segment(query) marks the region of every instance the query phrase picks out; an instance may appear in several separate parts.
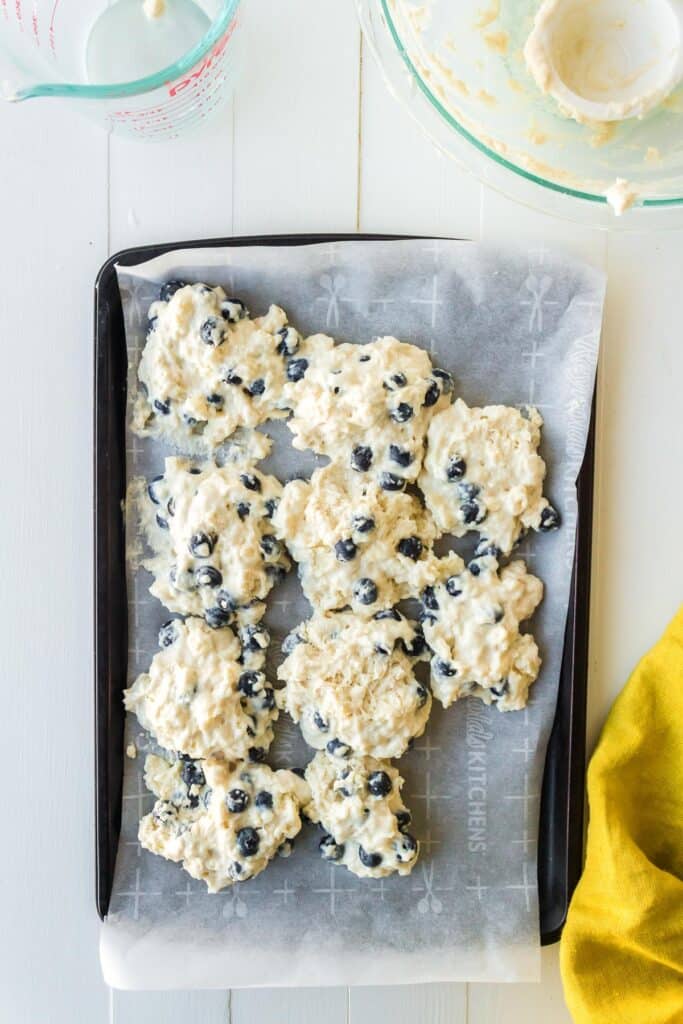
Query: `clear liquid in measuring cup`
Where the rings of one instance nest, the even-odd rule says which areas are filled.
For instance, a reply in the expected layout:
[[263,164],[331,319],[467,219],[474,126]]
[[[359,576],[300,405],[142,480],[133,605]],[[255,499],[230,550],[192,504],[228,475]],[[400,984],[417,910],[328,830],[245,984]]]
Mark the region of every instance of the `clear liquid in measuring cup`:
[[209,29],[211,22],[206,13],[192,0],[166,0],[166,10],[158,18],[148,18],[144,11],[143,0],[117,0],[112,6],[105,8],[91,29],[86,48],[86,74],[90,84],[109,84],[133,81],[150,75],[172,64],[199,42]]

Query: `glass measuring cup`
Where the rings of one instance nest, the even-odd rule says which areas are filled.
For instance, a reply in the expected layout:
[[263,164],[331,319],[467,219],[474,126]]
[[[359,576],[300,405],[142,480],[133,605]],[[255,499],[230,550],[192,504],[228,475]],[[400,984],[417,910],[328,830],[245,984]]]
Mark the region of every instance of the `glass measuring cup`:
[[116,133],[152,140],[165,140],[177,137],[206,119],[230,95],[238,68],[237,32],[239,0],[166,0],[158,17],[149,16],[155,5],[133,0],[0,0],[0,94],[12,103],[42,97],[66,99]]

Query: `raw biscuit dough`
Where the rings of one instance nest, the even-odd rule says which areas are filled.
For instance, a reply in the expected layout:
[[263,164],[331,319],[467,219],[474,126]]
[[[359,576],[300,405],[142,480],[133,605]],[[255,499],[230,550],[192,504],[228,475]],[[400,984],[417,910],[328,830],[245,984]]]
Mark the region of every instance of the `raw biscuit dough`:
[[263,599],[290,567],[283,544],[274,536],[271,520],[283,489],[275,477],[260,473],[250,462],[228,463],[221,467],[209,463],[202,469],[180,456],[165,459],[165,474],[149,482],[148,497],[141,509],[142,526],[155,556],[143,564],[156,578],[149,591],[170,610],[183,614],[204,615],[210,626],[220,627],[236,619],[257,622],[263,615]]
[[433,695],[446,707],[461,697],[472,695],[480,698],[487,704],[495,703],[500,711],[519,710],[526,705],[529,687],[538,676],[541,660],[533,636],[519,633],[519,624],[530,617],[542,600],[543,584],[538,578],[528,573],[524,562],[517,559],[499,571],[496,557],[484,550],[466,569],[458,554],[451,553],[438,563],[438,573],[433,584],[423,592],[423,628],[426,641],[434,655],[431,660],[431,682]]
[[[172,620],[163,626],[159,635],[161,650],[154,656],[148,673],[141,674],[124,694],[125,707],[136,714],[141,725],[153,734],[159,744],[169,750],[182,752],[193,758],[221,757],[227,760],[263,759],[273,739],[273,724],[278,716],[273,689],[261,670],[266,655],[257,643],[257,652],[244,647],[231,628],[213,629],[201,618],[189,618],[185,621]],[[265,635],[254,631],[249,640]]]
[[417,595],[430,579],[431,546],[436,532],[431,517],[413,494],[385,492],[373,478],[334,463],[314,472],[310,481],[294,480],[286,485],[273,521],[276,536],[286,541],[288,549],[298,565],[304,594],[316,610],[338,609],[350,605],[357,614],[367,617],[379,608],[388,608],[403,598]]
[[474,530],[505,554],[509,553],[522,533],[529,528],[546,531],[559,526],[559,515],[542,494],[546,465],[538,453],[543,419],[535,408],[528,408],[522,412],[513,407],[493,406],[470,408],[458,398],[452,406],[436,415],[429,426],[427,451],[419,481],[426,503],[440,531],[460,536]]
[[416,480],[422,462],[427,428],[433,414],[449,404],[452,381],[449,374],[434,369],[427,352],[387,336],[364,345],[336,344],[330,337],[315,336],[307,340],[310,348],[308,372],[301,379],[285,385],[285,401],[294,411],[288,424],[294,435],[293,446],[298,449],[310,448],[361,473],[370,472],[386,490],[401,490],[407,481]]
[[221,287],[211,288],[203,284],[185,284],[175,281],[162,286],[161,299],[149,307],[150,329],[137,372],[143,388],[134,408],[133,430],[140,435],[162,436],[183,451],[204,451],[216,448],[240,427],[254,427],[274,417],[286,416],[281,401],[287,377],[297,373],[306,360],[295,356],[301,345],[301,336],[288,324],[285,312],[273,304],[265,316],[252,320],[242,301],[229,298]]
[[276,693],[277,702],[300,726],[304,738],[310,746],[344,757],[350,752],[388,758],[402,756],[413,738],[423,734],[431,707],[431,694],[414,676],[414,664],[426,656],[421,630],[393,609],[386,609],[365,622],[352,612],[316,613],[287,638],[283,649],[289,655],[278,670],[278,677],[287,685]]
[[319,822],[326,833],[319,843],[323,859],[342,864],[359,877],[384,877],[394,873],[405,875],[410,873],[419,856],[419,842],[406,831],[411,818],[399,794],[403,781],[397,769],[387,762],[370,757],[351,757],[343,762],[321,750],[308,765],[305,776],[311,792],[310,802],[304,808],[304,813],[314,822]]
[[145,766],[145,782],[158,798],[151,813],[141,819],[138,838],[144,848],[175,862],[182,862],[184,869],[193,877],[206,882],[209,892],[216,892],[238,881],[244,881],[262,872],[275,854],[288,855],[291,851],[291,841],[301,829],[300,809],[310,798],[307,784],[298,775],[286,770],[274,771],[266,765],[240,762],[232,765],[214,761],[199,762],[181,759],[171,763],[155,755],[148,755]]

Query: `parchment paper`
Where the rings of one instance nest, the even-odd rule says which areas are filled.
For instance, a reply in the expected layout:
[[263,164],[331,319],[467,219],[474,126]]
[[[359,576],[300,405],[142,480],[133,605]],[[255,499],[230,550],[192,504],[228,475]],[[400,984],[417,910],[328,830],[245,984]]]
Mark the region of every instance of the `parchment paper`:
[[[471,404],[535,404],[545,418],[542,451],[548,466],[546,492],[564,516],[559,533],[531,536],[516,553],[546,584],[546,598],[530,624],[544,659],[526,711],[504,714],[469,698],[444,711],[435,705],[426,733],[399,763],[406,782],[404,793],[423,852],[411,876],[366,881],[319,859],[319,830],[306,825],[289,860],[277,859],[261,876],[212,896],[178,866],[140,849],[136,839],[139,816],[150,810],[154,800],[141,779],[145,752],[155,746],[129,715],[125,737],[140,750],[136,760],[125,759],[123,819],[110,912],[101,932],[101,956],[106,981],[119,988],[164,988],[406,983],[445,980],[537,980],[539,971],[539,929],[536,878],[536,839],[544,755],[556,700],[575,538],[576,508],[575,480],[583,458],[598,351],[604,284],[601,273],[546,250],[498,251],[465,242],[414,240],[401,242],[349,242],[299,247],[259,247],[178,251],[135,268],[118,268],[129,354],[129,403],[136,390],[136,367],[145,336],[147,310],[162,281],[174,277],[222,285],[258,315],[273,301],[283,306],[302,333],[324,331],[343,341],[361,342],[386,333],[428,348],[436,364],[454,373],[457,394]],[[169,613],[146,592],[152,578],[141,569],[129,579],[129,683],[147,667],[156,649],[156,632]],[[293,573],[270,597],[267,621],[273,636],[273,664],[279,663],[281,638],[310,612]],[[267,431],[280,440],[264,467],[285,479],[311,471],[317,460],[290,448],[288,430],[282,422]],[[127,434],[127,478],[161,473],[167,446]],[[294,724],[282,715],[270,764],[303,767],[311,755]],[[455,545],[465,557],[475,541]]]

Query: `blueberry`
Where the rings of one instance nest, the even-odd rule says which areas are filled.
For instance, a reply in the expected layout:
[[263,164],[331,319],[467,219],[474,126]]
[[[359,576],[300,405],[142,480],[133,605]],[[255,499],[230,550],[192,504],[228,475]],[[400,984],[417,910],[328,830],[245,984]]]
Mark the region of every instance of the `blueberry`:
[[402,616],[394,607],[376,612],[373,616],[373,620],[381,620],[390,619],[396,621],[402,621]]
[[352,469],[361,472],[367,471],[371,466],[373,459],[373,451],[369,446],[359,445],[352,450],[350,462]]
[[450,662],[437,658],[434,662],[434,668],[437,673],[445,677],[454,677],[457,673],[457,669]]
[[262,696],[261,705],[264,710],[273,710],[276,702],[273,687],[265,686],[262,692]]
[[250,511],[250,507],[249,503],[244,502],[240,502],[237,506],[237,513],[240,519],[243,520],[249,515]]
[[410,657],[419,657],[425,649],[426,643],[421,628],[415,631],[412,641],[408,645],[402,638],[400,641],[400,645],[406,654]]
[[220,322],[213,316],[206,319],[200,328],[200,336],[202,341],[209,346],[218,347],[223,343],[225,335],[225,327],[222,321]]
[[232,613],[217,606],[205,609],[204,616],[207,623],[211,628],[217,629],[227,625],[231,618]]
[[165,478],[161,475],[152,479],[148,484],[147,490],[150,500],[156,505],[160,505],[160,500],[156,493],[156,489],[154,485],[158,483]]
[[169,517],[173,517],[175,514],[175,500],[172,495],[168,500],[166,507]]
[[170,415],[170,406],[171,402],[170,398],[162,401],[156,398],[153,403],[154,408],[159,412],[164,415]]
[[244,388],[244,392],[252,397],[256,397],[262,395],[265,391],[266,387],[265,382],[262,378],[257,378]]
[[217,539],[215,535],[199,531],[191,536],[188,546],[190,553],[197,558],[207,558],[211,556]]
[[439,605],[435,593],[434,586],[426,586],[423,591],[421,597],[422,602],[425,607],[431,610],[439,610]]
[[352,524],[353,530],[362,533],[367,533],[372,531],[375,527],[375,521],[373,518],[360,515],[353,516]]
[[490,692],[493,693],[496,698],[500,698],[509,693],[510,689],[509,679],[504,679],[499,682],[498,686],[490,688]]
[[279,339],[275,350],[282,356],[290,356],[296,353],[300,344],[300,335],[292,326],[286,326],[279,329],[275,334]]
[[418,683],[416,688],[416,692],[418,703],[419,708],[422,708],[427,703],[428,697],[428,692],[425,687]]
[[258,477],[252,474],[245,474],[240,474],[240,479],[244,487],[253,492],[261,492],[261,482]]
[[280,555],[282,549],[279,541],[273,534],[264,534],[260,540],[260,546],[261,550],[265,556],[271,556],[276,557]]
[[237,834],[237,844],[243,856],[248,857],[254,856],[258,852],[260,841],[258,833],[256,829],[251,827],[246,827],[239,830]]
[[228,810],[233,813],[241,813],[246,809],[250,801],[249,795],[242,789],[236,788],[229,791],[226,798],[226,805]]
[[413,408],[407,403],[401,402],[398,406],[390,410],[389,414],[392,420],[396,422],[401,423],[408,421],[413,415]]
[[198,568],[195,574],[195,580],[198,586],[218,587],[222,584],[223,577],[219,570],[209,564]]
[[234,298],[228,298],[221,302],[221,313],[224,319],[231,323],[235,323],[242,319],[246,318],[249,314],[246,306],[241,300]]
[[409,826],[412,820],[412,817],[410,813],[407,809],[403,809],[396,812],[395,817],[396,817],[399,830],[402,831]]
[[466,501],[461,506],[463,521],[468,524],[480,521],[481,509],[478,503],[473,501]]
[[359,859],[364,866],[371,869],[379,866],[382,862],[382,856],[378,853],[367,852],[363,847],[359,845],[358,850]]
[[257,794],[255,801],[255,806],[261,810],[271,809],[273,805],[273,798],[270,792],[263,790]]
[[466,482],[462,482],[458,484],[458,496],[461,502],[472,501],[479,495],[481,488],[477,484]]
[[462,587],[460,581],[460,577],[457,575],[451,575],[446,581],[445,587],[449,595],[453,597],[457,597],[461,595],[462,591]]
[[271,519],[279,504],[279,498],[271,498],[266,500],[264,504],[264,518]]
[[459,480],[465,475],[467,467],[465,460],[458,456],[454,456],[449,459],[446,470],[447,480],[454,481]]
[[164,530],[168,530],[169,526],[168,522],[160,513],[156,513],[155,518],[156,522],[160,529]]
[[385,797],[391,792],[393,787],[390,776],[385,771],[374,771],[368,776],[367,783],[367,788],[370,794],[376,797]]
[[389,447],[389,456],[392,461],[403,467],[409,466],[413,461],[414,456],[410,451],[392,443]]
[[244,627],[240,631],[240,640],[243,650],[253,653],[257,653],[266,649],[270,640],[268,632],[263,626],[250,624]]
[[352,539],[348,538],[335,542],[335,553],[337,560],[344,562],[353,560],[357,553],[357,549],[356,545]]
[[243,378],[239,375],[231,368],[224,372],[223,381],[231,385],[238,386],[243,383]]
[[189,788],[193,786],[202,787],[206,784],[205,776],[201,766],[194,761],[189,760],[184,762],[181,772],[181,778],[185,785]]
[[329,729],[329,724],[321,715],[317,710],[313,714],[313,721],[317,728],[322,732],[327,732]]
[[549,505],[542,510],[539,527],[539,530],[546,532],[558,528],[561,523],[561,515],[553,506]]
[[331,755],[344,758],[348,756],[350,752],[349,746],[336,738],[332,738],[326,745],[327,752]]
[[191,475],[200,475],[202,471],[200,468],[196,467],[191,467],[186,471]]
[[433,407],[437,402],[441,394],[440,388],[437,382],[432,380],[429,384],[426,390],[423,402],[423,407]]
[[361,354],[358,361],[361,362],[366,362],[370,360],[370,356],[366,354]]
[[158,635],[158,643],[161,648],[167,648],[177,639],[178,634],[175,620],[169,620],[161,625]]
[[469,562],[467,567],[469,572],[476,577],[480,575],[481,570],[481,566],[477,560],[474,559]]
[[360,578],[354,585],[353,592],[355,597],[358,602],[364,605],[371,605],[377,600],[378,594],[377,586],[371,578]]
[[158,315],[148,316],[147,326],[148,328],[148,332],[151,333],[156,327],[158,320]]
[[225,612],[233,613],[236,608],[236,604],[234,600],[226,590],[220,590],[216,596],[216,600],[218,608]]
[[388,656],[390,652],[388,648],[381,644],[377,643],[374,646],[374,653],[378,654],[382,656]]
[[411,536],[400,540],[397,546],[397,550],[403,555],[415,561],[418,560],[422,551],[422,541],[417,537]]
[[383,385],[385,389],[392,390],[395,388],[401,388],[405,386],[407,382],[407,380],[404,374],[399,372],[390,376],[389,381],[384,381]]
[[501,550],[495,545],[489,543],[486,539],[481,539],[477,545],[474,552],[474,558],[480,558],[489,556],[498,559],[501,554]]
[[217,393],[213,393],[207,396],[207,402],[212,405],[216,406],[218,409],[224,405],[224,397]]
[[336,842],[332,835],[326,834],[320,839],[319,848],[323,859],[334,862],[341,860],[344,854],[344,845]]
[[297,632],[291,632],[284,640],[282,644],[282,651],[285,655],[289,655],[298,645],[305,642],[303,638]]
[[167,282],[162,285],[160,291],[160,300],[167,303],[178,290],[186,286],[187,282],[176,279]]
[[417,840],[408,833],[403,833],[400,839],[396,842],[395,846],[397,855],[397,859],[400,863],[407,862],[414,859],[418,848]]
[[444,394],[450,393],[453,389],[454,384],[452,375],[447,371],[436,368],[432,371],[434,376],[438,379],[441,385],[442,390]]
[[401,491],[404,489],[406,481],[401,477],[389,472],[381,472],[379,479],[379,483],[381,488],[386,491]]
[[246,696],[252,697],[256,694],[256,689],[260,689],[265,678],[263,673],[252,671],[245,671],[239,676],[238,683],[238,690]]
[[260,763],[264,762],[267,755],[267,751],[263,748],[259,747],[250,747],[248,751],[248,756],[250,760],[255,762]]
[[289,360],[287,364],[287,379],[292,382],[297,382],[303,378],[309,365],[308,359],[303,358]]

